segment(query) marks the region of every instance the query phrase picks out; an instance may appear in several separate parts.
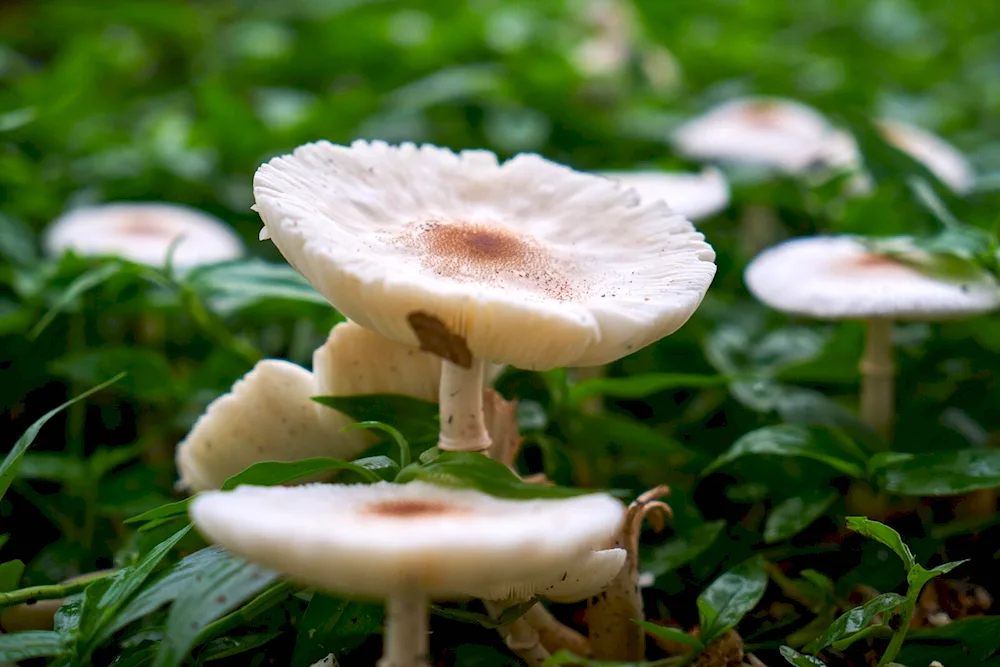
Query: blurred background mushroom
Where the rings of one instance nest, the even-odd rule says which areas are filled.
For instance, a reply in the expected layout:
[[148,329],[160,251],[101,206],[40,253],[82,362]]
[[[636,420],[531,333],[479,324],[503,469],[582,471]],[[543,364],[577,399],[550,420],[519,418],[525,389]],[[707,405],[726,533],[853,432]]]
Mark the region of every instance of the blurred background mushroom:
[[672,211],[694,221],[709,217],[724,209],[729,202],[729,187],[724,175],[718,169],[707,168],[699,173],[661,172],[648,171],[626,172],[602,172],[604,176],[611,178],[621,183],[623,187],[635,190],[643,201],[665,201]]

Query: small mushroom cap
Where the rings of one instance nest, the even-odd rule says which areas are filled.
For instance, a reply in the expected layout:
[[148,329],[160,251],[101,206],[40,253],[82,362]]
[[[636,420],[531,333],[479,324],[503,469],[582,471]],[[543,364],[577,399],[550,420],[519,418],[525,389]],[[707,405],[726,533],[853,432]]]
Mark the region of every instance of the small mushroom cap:
[[728,183],[720,171],[716,169],[706,169],[699,173],[641,172],[604,172],[604,176],[617,180],[624,187],[634,189],[642,201],[665,201],[671,210],[692,220],[702,219],[720,211],[726,207],[729,201],[730,193]]
[[917,126],[897,121],[882,120],[879,125],[887,141],[906,153],[925,166],[943,182],[956,192],[963,193],[971,191],[976,179],[975,174],[969,162],[959,150],[941,138]]
[[283,360],[267,359],[259,362],[225,394],[212,402],[177,449],[176,462],[181,477],[179,485],[194,492],[220,488],[225,480],[259,461],[292,461],[315,457],[351,458],[364,447],[363,432],[340,433],[340,429],[351,423],[348,417],[329,409],[328,421],[321,421],[311,399],[317,393],[313,374],[294,364]]
[[[995,279],[984,271],[979,280],[952,282],[933,278],[895,259],[873,253],[857,240],[846,236],[819,236],[791,240],[764,251],[749,264],[744,276],[747,287],[756,298],[771,307],[781,311],[825,319],[885,318],[919,320],[947,319],[991,311],[1000,306],[1000,290]],[[920,251],[912,251],[913,257],[921,257]]]
[[525,600],[537,595],[553,601],[566,603],[575,602],[597,595],[619,573],[625,562],[627,554],[625,550],[620,548],[593,551],[579,558],[568,566],[558,568],[552,572],[532,579],[507,582],[482,589],[475,589],[464,591],[473,597],[489,600]]
[[836,130],[817,110],[798,102],[779,98],[752,97],[732,100],[715,107],[678,127],[673,136],[674,144],[680,153],[693,158],[765,166],[791,173],[803,172],[816,163],[823,163],[830,154],[830,141],[836,141]]
[[69,249],[86,256],[118,256],[138,263],[159,267],[165,264],[170,247],[177,242],[173,257],[173,265],[179,268],[188,268],[240,258],[245,250],[239,238],[227,224],[214,217],[194,209],[174,204],[160,203],[114,203],[75,209],[65,214],[54,222],[45,233],[44,244],[48,254],[60,255]]
[[570,565],[618,532],[625,514],[621,502],[604,493],[557,500],[510,500],[495,498],[474,490],[445,488],[419,482],[407,484],[337,485],[321,484],[293,487],[240,487],[232,492],[209,492],[195,497],[189,512],[204,537],[245,559],[267,566],[303,583],[331,591],[384,598],[405,590],[417,590],[433,597],[446,597],[519,579],[531,579]]
[[348,318],[389,338],[413,346],[419,344],[408,317],[418,312],[436,319],[452,334],[463,338],[473,356],[530,369],[609,363],[669,334],[684,324],[700,303],[715,273],[714,252],[688,221],[671,213],[662,203],[640,205],[635,194],[602,177],[580,173],[533,155],[520,155],[502,164],[488,151],[453,152],[438,147],[358,142],[347,147],[321,142],[298,147],[292,155],[276,158],[258,169],[254,180],[255,203],[272,241],[291,264]]

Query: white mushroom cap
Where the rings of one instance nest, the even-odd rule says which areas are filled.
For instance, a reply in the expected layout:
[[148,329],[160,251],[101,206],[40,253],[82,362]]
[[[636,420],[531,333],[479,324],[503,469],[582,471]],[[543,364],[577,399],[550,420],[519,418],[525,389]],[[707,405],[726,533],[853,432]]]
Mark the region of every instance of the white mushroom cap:
[[530,369],[608,363],[676,331],[698,307],[715,273],[714,252],[690,223],[659,203],[639,205],[635,194],[602,177],[579,173],[533,155],[520,155],[502,164],[488,151],[452,152],[438,147],[356,142],[349,148],[324,142],[303,146],[262,166],[255,175],[255,202],[271,239],[289,262],[347,317],[400,343],[419,343],[407,317],[417,312],[437,319],[453,334],[463,337],[473,356]]
[[635,190],[643,202],[658,201],[665,201],[671,210],[689,219],[696,220],[707,217],[725,208],[729,201],[730,193],[727,181],[719,170],[708,168],[699,173],[641,172],[603,172],[604,176],[617,180],[624,187]]
[[887,141],[906,153],[925,166],[943,182],[956,192],[963,193],[970,191],[974,185],[976,176],[969,162],[959,150],[941,138],[917,126],[897,121],[882,120],[879,125]]
[[724,103],[689,121],[675,131],[673,140],[678,151],[691,158],[764,166],[790,173],[798,173],[826,160],[830,152],[830,141],[836,141],[836,130],[817,110],[798,102],[778,98],[753,97],[737,99]]
[[[965,316],[990,311],[1000,306],[1000,290],[995,279],[985,271],[977,281],[951,282],[933,278],[895,259],[873,253],[857,240],[846,236],[820,236],[791,240],[764,251],[748,265],[744,276],[747,287],[756,298],[777,310],[824,319],[883,318],[920,320],[934,320]],[[914,250],[909,255],[917,261],[928,256]]]
[[315,457],[351,458],[364,447],[363,432],[340,433],[340,429],[352,422],[348,417],[329,409],[330,415],[326,421],[321,421],[311,399],[317,393],[313,374],[298,366],[283,360],[267,359],[259,362],[225,394],[212,402],[177,449],[176,460],[181,479],[178,485],[194,492],[220,488],[225,480],[255,463],[268,460],[292,461]]
[[240,258],[245,250],[239,238],[227,224],[214,217],[194,209],[174,204],[158,203],[114,203],[75,209],[63,215],[50,226],[44,235],[44,246],[51,255],[60,255],[69,249],[86,256],[118,256],[138,263],[159,267],[165,264],[169,250],[173,244],[177,243],[173,256],[173,265],[179,268],[188,268]]
[[537,595],[556,602],[576,602],[597,595],[622,570],[628,553],[622,548],[614,548],[595,551],[586,554],[567,566],[562,566],[543,576],[525,580],[508,582],[483,588],[464,591],[471,596],[487,600],[525,600]]
[[231,492],[209,492],[195,498],[189,512],[202,535],[242,558],[265,565],[303,583],[341,593],[383,597],[410,591],[441,598],[515,579],[529,579],[569,565],[612,537],[621,526],[625,509],[619,501],[604,493],[557,500],[510,500],[495,498],[474,490],[445,488],[419,482],[403,485],[384,483],[351,486],[319,484],[295,487],[240,487]]

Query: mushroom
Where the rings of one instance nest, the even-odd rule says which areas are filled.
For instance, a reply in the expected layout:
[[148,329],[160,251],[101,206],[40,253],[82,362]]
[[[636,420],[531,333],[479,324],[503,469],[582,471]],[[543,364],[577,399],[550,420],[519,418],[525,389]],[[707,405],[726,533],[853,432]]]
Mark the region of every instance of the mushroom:
[[275,359],[264,359],[234,384],[230,391],[212,402],[177,448],[176,461],[180,476],[179,487],[195,492],[217,489],[229,478],[255,463],[268,460],[291,461],[320,456],[351,458],[364,448],[363,433],[357,432],[340,433],[341,429],[352,422],[347,416],[327,408],[328,416],[322,422],[312,397],[318,393],[312,373],[293,363]]
[[836,130],[817,110],[798,102],[774,97],[749,97],[728,101],[681,125],[671,137],[678,152],[691,158],[761,166],[792,174],[803,173],[817,164],[828,163],[833,155],[839,153],[830,147],[840,141]]
[[677,330],[698,307],[715,273],[714,251],[686,219],[672,214],[662,202],[640,203],[636,194],[603,177],[576,172],[535,155],[521,154],[501,164],[490,151],[453,152],[435,146],[358,141],[348,147],[322,142],[306,145],[257,169],[253,194],[268,237],[294,267],[345,316],[398,342],[434,352],[444,359],[440,392],[441,424],[439,447],[446,450],[483,451],[491,444],[483,423],[482,390],[486,361],[539,370],[562,366],[600,365],[616,360]]
[[603,172],[604,176],[615,179],[624,187],[634,189],[643,201],[665,201],[671,210],[692,220],[698,220],[712,215],[724,209],[728,204],[730,195],[728,183],[723,175],[718,169],[708,168],[699,173],[645,172]]
[[886,439],[890,437],[894,403],[892,324],[894,320],[927,321],[961,317],[991,311],[1000,306],[1000,289],[995,278],[985,272],[959,282],[952,282],[930,276],[914,267],[931,262],[928,254],[905,245],[905,239],[892,239],[885,242],[907,249],[904,256],[894,257],[874,253],[858,239],[846,236],[816,236],[788,241],[763,252],[748,265],[745,274],[746,285],[753,295],[768,306],[784,312],[831,320],[861,319],[867,321],[867,336],[860,368],[862,378],[861,397],[861,418]]
[[58,219],[45,231],[44,246],[51,255],[60,255],[70,249],[84,256],[118,256],[137,263],[158,267],[163,266],[171,248],[175,248],[172,257],[173,267],[188,268],[240,258],[244,252],[242,242],[226,223],[200,211],[180,205],[164,203],[113,203],[73,209]]
[[622,503],[603,493],[558,500],[504,500],[474,490],[445,488],[419,482],[402,485],[383,483],[368,485],[317,484],[295,487],[240,487],[230,492],[208,492],[197,497],[189,508],[193,521],[203,536],[238,556],[277,570],[293,579],[324,590],[387,600],[384,649],[380,667],[428,667],[428,600],[455,597],[471,589],[483,589],[514,580],[530,580],[571,565],[615,534],[623,519]]
[[922,164],[945,184],[957,193],[963,194],[969,192],[973,187],[976,179],[974,171],[968,161],[959,150],[939,137],[915,125],[891,120],[883,120],[877,124],[887,141]]

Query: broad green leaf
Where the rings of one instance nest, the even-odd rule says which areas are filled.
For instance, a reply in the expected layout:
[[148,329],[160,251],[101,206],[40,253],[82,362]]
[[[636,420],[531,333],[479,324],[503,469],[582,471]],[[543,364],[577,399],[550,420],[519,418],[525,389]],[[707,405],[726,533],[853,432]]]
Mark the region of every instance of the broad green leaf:
[[78,459],[64,453],[36,453],[28,452],[23,457],[17,474],[23,479],[28,479],[65,482],[82,479],[88,471],[88,466],[86,461]]
[[654,463],[669,468],[677,468],[687,463],[696,456],[695,452],[666,433],[626,417],[611,413],[591,414],[577,413],[562,423],[566,429],[567,441],[571,442],[575,451],[585,452],[594,456],[611,456],[617,459]]
[[407,396],[391,394],[380,394],[376,395],[344,396],[317,396],[312,399],[347,415],[356,422],[379,422],[392,426],[402,433],[411,443],[428,436],[437,434],[439,430],[439,414],[437,404]]
[[568,388],[568,399],[570,403],[577,404],[587,398],[598,395],[622,399],[640,399],[665,390],[681,388],[697,388],[722,386],[728,383],[729,379],[721,375],[676,374],[666,373],[650,373],[648,374],[616,378],[597,378],[583,381]]
[[103,264],[82,274],[71,283],[59,296],[45,315],[34,326],[28,336],[29,340],[35,340],[59,314],[66,309],[84,293],[106,281],[118,273],[125,266],[118,262]]
[[912,553],[902,540],[901,536],[896,531],[884,524],[864,517],[853,516],[847,518],[847,527],[852,530],[864,536],[878,541],[888,547],[902,559],[907,574],[914,567],[915,561]]
[[929,452],[900,457],[887,462],[876,471],[881,481],[880,487],[889,492],[902,495],[923,496],[937,496],[962,495],[974,490],[1000,487],[1000,449],[964,449],[960,450]]
[[907,580],[911,588],[918,590],[922,588],[926,583],[940,575],[947,573],[968,561],[966,560],[945,563],[929,570],[916,563],[908,573]]
[[212,622],[233,610],[265,588],[278,578],[277,574],[259,566],[230,557],[215,563],[215,567],[202,569],[201,577],[183,589],[175,599],[168,614],[164,637],[156,656],[154,667],[179,667],[183,663],[203,629]]
[[695,637],[679,628],[662,626],[646,621],[632,620],[641,627],[648,633],[657,637],[671,641],[683,644],[698,652],[704,651],[705,645],[699,638]]
[[372,456],[356,459],[353,463],[374,473],[380,477],[383,481],[394,481],[400,471],[400,467],[395,461],[388,457],[383,455]]
[[185,499],[171,503],[166,504],[135,516],[128,518],[123,522],[127,524],[141,524],[139,530],[145,532],[153,529],[171,521],[181,518],[186,518],[188,514],[188,508],[192,498],[185,498]]
[[19,560],[12,560],[0,564],[0,593],[10,592],[17,589],[24,571],[24,563]]
[[114,576],[100,581],[100,586],[92,585],[85,591],[77,644],[77,656],[87,657],[99,645],[105,627],[114,622],[115,617],[157,568],[161,562],[170,552],[190,531],[190,526],[186,526],[156,546],[139,562],[118,572]]
[[863,465],[847,458],[847,454],[832,445],[829,438],[821,439],[805,427],[785,424],[765,427],[748,433],[740,437],[732,446],[705,469],[706,473],[714,471],[743,456],[750,455],[794,456],[812,459],[822,462],[840,472],[857,478],[864,475],[865,469]]
[[777,504],[769,513],[766,520],[764,530],[764,542],[773,543],[792,537],[810,525],[824,514],[840,495],[837,491],[821,488],[805,490],[802,495],[786,499]]
[[[838,617],[818,639],[807,647],[808,651],[816,653],[836,642],[860,631],[867,627],[876,616],[885,614],[900,606],[904,605],[907,601],[906,597],[893,593],[888,593],[876,597],[850,610]],[[886,617],[885,622],[890,618]]]
[[400,431],[386,424],[375,421],[367,421],[363,422],[357,422],[344,427],[343,431],[365,429],[382,431],[390,436],[396,444],[399,452],[399,468],[405,468],[410,462],[411,458],[410,445],[406,439]]
[[360,602],[333,597],[319,593],[314,593],[298,626],[298,632],[291,663],[291,667],[308,667],[330,653],[340,657],[354,649],[382,625],[384,613],[382,604]]
[[767,586],[768,580],[762,557],[753,557],[720,576],[698,597],[697,603],[701,633],[700,637],[705,645],[709,645],[725,632],[735,627],[745,615],[757,605],[763,596]]
[[226,480],[222,486],[222,490],[231,490],[240,485],[252,485],[275,486],[323,472],[334,470],[351,470],[371,482],[381,481],[380,477],[372,471],[354,463],[332,458],[313,458],[290,462],[274,461],[266,461],[255,463],[243,471]]
[[790,647],[786,646],[781,646],[779,650],[781,654],[787,662],[795,667],[826,667],[826,663],[814,657],[801,654]]
[[256,650],[273,640],[281,636],[282,632],[272,632],[268,633],[257,633],[234,636],[219,637],[208,642],[200,652],[198,657],[200,662],[209,662],[226,658]]
[[285,263],[272,263],[254,259],[222,263],[192,271],[185,276],[185,282],[204,298],[215,312],[226,314],[236,312],[265,300],[277,300],[299,302],[329,306],[328,302],[303,278],[301,274]]
[[16,662],[33,658],[52,657],[64,656],[69,654],[69,650],[67,637],[60,633],[53,631],[27,631],[9,634],[0,634],[0,660],[7,662]]
[[95,393],[104,389],[122,378],[125,374],[120,374],[103,383],[98,385],[48,412],[33,423],[17,441],[0,465],[0,499],[4,496],[10,485],[17,474],[19,466],[24,455],[44,425],[54,416],[71,405],[86,398]]
[[55,360],[49,365],[53,373],[74,382],[85,384],[91,384],[118,372],[125,372],[128,376],[117,386],[140,400],[151,401],[159,401],[173,397],[178,393],[173,379],[169,363],[164,355],[145,348],[129,347],[109,347],[101,349],[81,352]]
[[991,615],[959,619],[940,627],[915,629],[909,634],[897,660],[903,664],[921,667],[928,662],[922,658],[929,654],[946,665],[963,667],[967,665],[989,665],[993,667],[1000,663],[996,658],[1000,645],[1000,616]]
[[711,546],[727,526],[725,521],[720,520],[705,523],[694,527],[658,546],[650,550],[642,559],[642,569],[656,576],[660,576],[676,569],[692,561]]
[[506,466],[477,452],[448,452],[441,452],[441,454],[425,465],[413,464],[401,471],[396,481],[402,483],[418,480],[440,485],[464,488],[471,487],[497,497],[526,499],[535,498],[565,498],[594,492],[594,489],[580,489],[557,486],[550,486],[525,482]]

